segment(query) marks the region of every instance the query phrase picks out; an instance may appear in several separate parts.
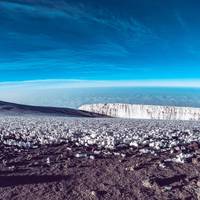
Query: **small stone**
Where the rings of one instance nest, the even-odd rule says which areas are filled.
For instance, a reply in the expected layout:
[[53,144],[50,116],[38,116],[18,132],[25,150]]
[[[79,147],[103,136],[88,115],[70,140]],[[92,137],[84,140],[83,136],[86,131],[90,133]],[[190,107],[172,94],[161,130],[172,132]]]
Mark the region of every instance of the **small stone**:
[[7,160],[3,159],[3,165],[6,166],[7,164]]
[[102,152],[100,151],[98,151],[96,149],[93,153],[97,155],[98,155]]
[[180,147],[178,146],[177,146],[173,149],[177,152],[180,151]]
[[75,154],[75,157],[78,158],[86,158],[87,156],[87,154],[82,153],[79,153]]
[[164,163],[159,163],[159,167],[164,168],[166,167]]
[[49,156],[46,160],[47,165],[50,165],[50,159]]
[[95,159],[95,156],[94,155],[90,155],[89,158],[93,160]]
[[10,170],[14,170],[15,168],[15,166],[11,166],[7,168]]
[[192,163],[196,165],[197,164],[199,163],[197,158],[192,158]]
[[95,191],[91,191],[91,195],[94,196],[96,196],[96,192]]
[[149,180],[146,180],[142,181],[143,186],[147,188],[151,188],[152,186],[152,185]]
[[32,159],[32,155],[29,154],[27,157],[27,160],[31,160]]
[[197,186],[200,187],[200,181],[197,181]]
[[127,167],[126,166],[125,171],[134,171],[134,168],[132,167]]
[[170,186],[166,186],[163,188],[167,191],[169,191],[173,188]]
[[134,167],[130,167],[130,171],[134,171]]
[[135,141],[133,142],[132,143],[131,141],[130,146],[137,147],[138,147],[138,143]]
[[122,153],[121,156],[123,158],[127,157],[125,156],[127,155]]

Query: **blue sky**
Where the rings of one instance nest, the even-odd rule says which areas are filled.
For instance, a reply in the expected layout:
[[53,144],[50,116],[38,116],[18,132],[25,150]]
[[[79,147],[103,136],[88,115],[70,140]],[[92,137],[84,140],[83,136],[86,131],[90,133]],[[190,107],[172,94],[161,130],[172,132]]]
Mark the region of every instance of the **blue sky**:
[[200,18],[200,0],[168,0],[166,1],[160,0],[58,0],[0,0],[0,82],[9,82],[16,81],[56,79],[107,80],[177,80],[187,80],[200,79],[200,28],[199,24]]

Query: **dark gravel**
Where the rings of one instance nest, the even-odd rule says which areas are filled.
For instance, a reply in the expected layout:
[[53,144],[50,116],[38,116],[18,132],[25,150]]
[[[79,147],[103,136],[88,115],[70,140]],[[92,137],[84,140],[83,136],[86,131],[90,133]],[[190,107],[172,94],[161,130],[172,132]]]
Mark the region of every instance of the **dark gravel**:
[[[1,145],[0,152],[0,199],[5,200],[11,199],[20,200],[24,199],[29,200],[45,199],[50,200],[62,199],[81,200],[100,199],[98,200],[137,199],[200,199],[200,153],[199,144],[193,143],[184,148],[195,152],[195,156],[187,160],[183,163],[178,163],[170,161],[165,161],[180,153],[181,149],[175,153],[161,152],[154,155],[150,153],[141,154],[139,148],[117,149],[103,154],[93,155],[94,151],[97,151],[96,147],[78,147],[72,144],[61,144],[52,146],[44,145],[36,149],[22,149]],[[85,154],[89,157],[78,158],[74,157],[78,154]],[[95,156],[89,158],[90,154]]]

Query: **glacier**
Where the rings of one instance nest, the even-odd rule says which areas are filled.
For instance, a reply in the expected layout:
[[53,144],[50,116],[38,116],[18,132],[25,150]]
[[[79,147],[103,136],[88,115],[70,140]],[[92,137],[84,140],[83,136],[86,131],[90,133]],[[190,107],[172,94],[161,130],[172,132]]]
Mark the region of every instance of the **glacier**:
[[200,120],[200,108],[186,107],[169,106],[151,105],[128,104],[114,103],[108,103],[104,104],[100,103],[101,104],[89,104],[83,105],[79,108],[80,110],[92,112],[105,115],[112,117],[124,118],[137,119],[149,119],[168,120],[189,120],[196,121]]

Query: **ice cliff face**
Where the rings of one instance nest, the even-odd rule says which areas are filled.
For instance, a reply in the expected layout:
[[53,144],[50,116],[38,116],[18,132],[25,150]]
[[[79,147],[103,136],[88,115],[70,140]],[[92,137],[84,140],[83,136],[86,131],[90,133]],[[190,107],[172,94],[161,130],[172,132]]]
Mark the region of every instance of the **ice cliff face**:
[[151,119],[170,120],[200,120],[200,108],[185,107],[165,106],[145,105],[124,104],[121,104],[117,103],[113,104],[109,103],[111,104],[99,104],[83,105],[78,109],[93,112],[106,115],[113,117],[127,118],[140,119]]

